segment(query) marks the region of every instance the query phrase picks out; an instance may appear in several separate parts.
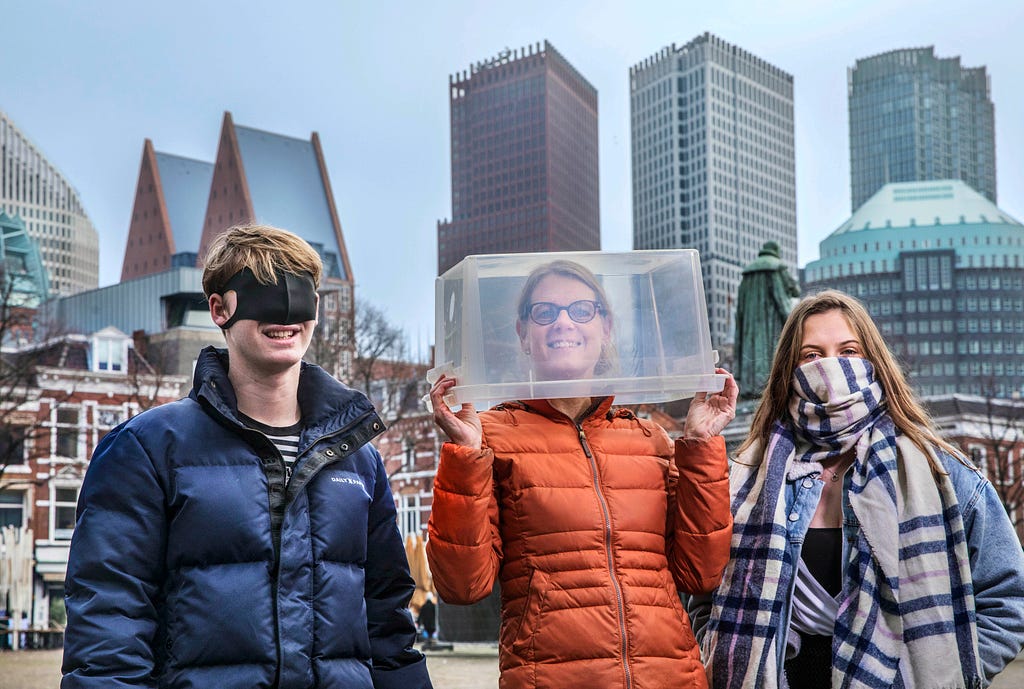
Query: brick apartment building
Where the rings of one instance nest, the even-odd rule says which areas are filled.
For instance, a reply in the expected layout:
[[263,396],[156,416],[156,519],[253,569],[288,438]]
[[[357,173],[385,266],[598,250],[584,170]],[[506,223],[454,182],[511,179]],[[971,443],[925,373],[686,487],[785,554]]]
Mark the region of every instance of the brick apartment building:
[[30,527],[35,542],[30,625],[40,628],[63,622],[63,586],[79,491],[89,460],[98,443],[115,426],[146,409],[179,398],[188,377],[158,374],[133,348],[131,337],[111,327],[89,336],[66,335],[41,344],[3,351],[3,365],[21,370],[19,380],[0,376],[0,425],[5,430],[0,441],[0,526]]

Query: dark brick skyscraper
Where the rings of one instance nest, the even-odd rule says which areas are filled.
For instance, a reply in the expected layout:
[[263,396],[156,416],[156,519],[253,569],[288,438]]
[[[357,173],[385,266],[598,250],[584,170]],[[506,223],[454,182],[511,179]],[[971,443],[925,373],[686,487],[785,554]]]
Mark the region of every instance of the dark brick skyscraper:
[[472,65],[468,71],[450,76],[451,122],[452,218],[438,223],[438,266],[440,274],[471,254],[600,249],[597,90],[563,58],[551,44],[546,42],[515,51],[504,50],[497,57]]

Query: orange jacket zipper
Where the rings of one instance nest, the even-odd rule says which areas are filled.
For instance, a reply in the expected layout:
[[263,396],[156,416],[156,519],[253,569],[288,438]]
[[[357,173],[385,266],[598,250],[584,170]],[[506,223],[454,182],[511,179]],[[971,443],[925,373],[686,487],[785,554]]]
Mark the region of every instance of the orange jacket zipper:
[[592,469],[593,485],[601,508],[604,521],[604,537],[606,549],[608,569],[616,598],[619,627],[621,642],[622,661],[625,677],[625,687],[628,689],[632,686],[631,673],[628,657],[628,640],[622,591],[618,581],[613,557],[612,538],[612,529],[608,507],[600,485],[600,478],[598,469],[581,424],[577,422],[576,427],[578,431],[579,441]]

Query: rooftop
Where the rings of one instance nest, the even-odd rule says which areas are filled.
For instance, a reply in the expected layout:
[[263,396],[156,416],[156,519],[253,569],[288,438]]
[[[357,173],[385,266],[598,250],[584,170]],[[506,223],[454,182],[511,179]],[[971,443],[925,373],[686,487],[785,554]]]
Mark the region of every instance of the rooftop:
[[214,167],[212,163],[187,158],[157,151],[155,154],[171,227],[173,233],[176,252],[196,252],[200,242],[202,227],[212,180]]
[[917,227],[930,225],[993,224],[1021,225],[1021,223],[1002,211],[990,201],[963,182],[958,180],[891,183],[884,186],[856,210],[850,218],[832,233],[833,236],[846,233],[881,228]]
[[313,142],[237,125],[235,131],[253,206],[256,221],[288,229],[312,244],[318,245],[335,260],[332,268],[325,259],[325,269],[328,276],[347,277],[336,273],[345,270],[340,260],[341,252],[335,230],[324,181]]

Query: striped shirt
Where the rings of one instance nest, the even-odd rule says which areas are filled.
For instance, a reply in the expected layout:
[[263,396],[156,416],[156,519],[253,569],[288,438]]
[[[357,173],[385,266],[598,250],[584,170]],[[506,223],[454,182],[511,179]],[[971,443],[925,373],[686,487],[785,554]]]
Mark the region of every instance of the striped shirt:
[[239,418],[248,427],[264,434],[275,446],[281,454],[285,465],[286,477],[290,478],[297,455],[299,441],[303,425],[301,420],[295,424],[285,427],[277,427],[265,425],[238,411]]

